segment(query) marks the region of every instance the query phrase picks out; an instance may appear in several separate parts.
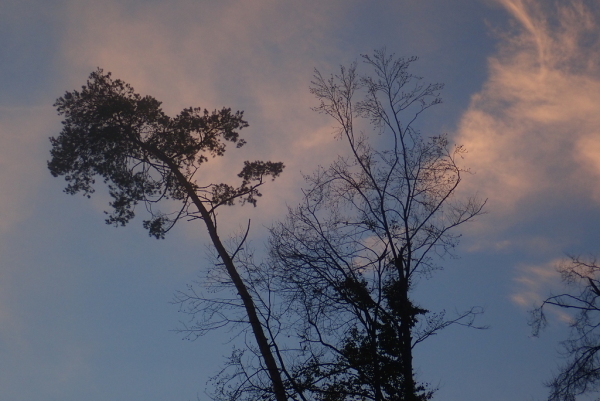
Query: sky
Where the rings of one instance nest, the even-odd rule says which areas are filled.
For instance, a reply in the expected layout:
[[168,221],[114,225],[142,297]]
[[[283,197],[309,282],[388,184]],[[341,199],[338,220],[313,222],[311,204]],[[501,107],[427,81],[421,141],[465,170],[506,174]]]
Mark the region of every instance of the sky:
[[463,236],[456,258],[443,261],[444,269],[419,285],[413,295],[428,309],[462,310],[474,305],[486,308],[478,323],[490,326],[486,331],[452,327],[423,343],[414,356],[419,379],[437,386],[436,400],[544,400],[548,393],[544,384],[561,363],[558,344],[569,333],[564,316],[556,312],[540,338],[533,338],[527,322],[531,306],[562,286],[555,265],[568,254],[599,254],[600,209],[600,4],[591,0],[395,0],[276,1],[108,0],[0,0],[0,264],[0,400],[205,400],[209,377],[217,373],[232,345],[230,332],[214,332],[193,342],[172,331],[185,319],[170,300],[208,268],[206,235],[198,224],[181,224],[162,241],[149,238],[138,219],[118,230],[103,223],[109,197],[100,190],[91,200],[62,193],[64,180],[53,178],[46,168],[50,146],[48,138],[61,132],[60,119],[52,105],[59,96],[84,84],[88,75],[98,67],[131,84],[138,92],[156,97],[171,116],[186,106],[243,110],[251,126],[243,131],[248,144],[221,161],[211,161],[206,173],[222,179],[236,173],[243,159],[284,161],[286,168],[281,178],[265,187],[257,207],[233,207],[219,217],[222,236],[233,235],[252,218],[252,245],[263,248],[268,226],[285,217],[286,208],[299,202],[303,175],[337,157],[341,147],[332,134],[333,122],[311,110],[317,103],[308,90],[314,69],[328,75],[381,47],[399,56],[419,56],[412,70],[429,82],[444,82],[443,103],[430,110],[418,123],[424,135],[446,134],[469,151],[463,162],[471,171],[460,190],[487,198],[486,215],[461,229]]

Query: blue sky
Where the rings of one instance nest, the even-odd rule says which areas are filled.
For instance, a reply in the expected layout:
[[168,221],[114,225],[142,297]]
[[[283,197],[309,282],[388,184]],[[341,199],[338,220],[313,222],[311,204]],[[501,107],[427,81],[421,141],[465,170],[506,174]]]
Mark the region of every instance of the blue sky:
[[52,178],[46,168],[50,137],[60,132],[60,120],[52,106],[57,97],[82,85],[89,74],[99,66],[133,85],[137,92],[157,97],[171,115],[188,106],[242,109],[251,126],[246,131],[247,147],[209,165],[206,173],[218,179],[231,176],[244,159],[282,160],[287,166],[283,176],[266,188],[257,208],[231,208],[219,218],[223,235],[234,234],[252,217],[252,243],[261,249],[267,226],[284,217],[286,206],[297,203],[304,174],[336,157],[340,147],[331,134],[333,122],[310,110],[317,104],[308,90],[314,67],[327,74],[382,46],[399,56],[420,56],[413,70],[430,82],[445,82],[444,103],[431,110],[419,123],[424,135],[444,133],[470,150],[463,163],[473,171],[462,190],[488,198],[487,214],[464,228],[458,259],[444,261],[445,269],[419,285],[414,295],[426,308],[453,311],[479,304],[487,309],[480,322],[491,327],[484,331],[450,328],[422,345],[415,356],[420,379],[439,385],[438,400],[543,400],[547,392],[543,385],[560,362],[556,346],[566,334],[565,316],[558,313],[540,339],[531,338],[526,311],[546,295],[561,288],[555,264],[567,254],[598,254],[600,221],[600,7],[593,1],[492,0],[354,1],[160,1],[4,0],[0,1],[0,337],[0,400],[204,400],[207,379],[217,372],[230,348],[233,333],[217,332],[190,343],[171,331],[183,317],[169,300],[208,267],[205,232],[198,224],[181,225],[162,242],[149,238],[137,219],[124,229],[103,225],[108,196],[100,190],[91,200],[63,195],[64,181]]

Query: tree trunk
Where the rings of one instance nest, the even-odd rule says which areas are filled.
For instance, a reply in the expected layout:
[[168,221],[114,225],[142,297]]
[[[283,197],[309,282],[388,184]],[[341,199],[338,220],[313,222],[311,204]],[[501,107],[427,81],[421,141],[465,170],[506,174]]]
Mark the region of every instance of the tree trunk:
[[405,303],[401,317],[401,332],[402,366],[404,385],[404,401],[416,401],[417,399],[415,392],[415,385],[413,373],[412,358],[412,335],[411,330],[413,321],[412,310],[412,305],[406,294],[403,294],[403,303]]
[[222,243],[218,235],[216,227],[208,211],[201,200],[197,195],[193,186],[175,164],[165,155],[157,149],[146,144],[144,144],[146,148],[156,154],[159,159],[166,163],[176,176],[179,181],[186,189],[186,191],[199,211],[205,223],[213,244],[222,260],[231,279],[243,303],[253,332],[262,357],[267,368],[273,387],[274,394],[277,401],[287,401],[287,396],[279,370],[272,352],[269,343],[259,319],[254,302],[246,286],[238,272],[229,254]]
[[398,296],[400,299],[400,331],[402,370],[404,384],[403,389],[403,399],[406,401],[417,401],[416,391],[416,387],[413,374],[412,347],[412,328],[414,324],[414,309],[408,293],[409,289],[409,284],[408,275],[402,253],[396,257],[395,263],[399,276],[399,292]]

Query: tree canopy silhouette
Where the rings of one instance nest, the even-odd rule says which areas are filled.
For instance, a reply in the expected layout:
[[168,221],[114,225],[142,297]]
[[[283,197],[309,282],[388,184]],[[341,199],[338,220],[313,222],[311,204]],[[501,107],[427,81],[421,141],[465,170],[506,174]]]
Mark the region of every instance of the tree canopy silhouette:
[[[54,176],[63,175],[68,183],[65,191],[70,194],[81,192],[88,196],[94,192],[95,176],[101,176],[107,184],[113,200],[110,205],[113,209],[107,220],[108,224],[125,225],[134,217],[136,204],[143,203],[151,213],[151,219],[143,222],[151,235],[161,238],[181,217],[203,217],[202,208],[213,217],[215,209],[223,205],[232,205],[237,200],[255,205],[260,194],[258,188],[267,176],[276,177],[284,170],[281,162],[246,161],[239,175],[242,180],[238,187],[223,183],[198,184],[195,180],[196,171],[211,157],[224,156],[227,141],[239,147],[245,144],[238,131],[248,126],[240,111],[234,113],[227,108],[211,112],[197,108],[187,108],[174,118],[168,116],[162,111],[160,102],[149,96],[141,96],[129,85],[120,80],[112,80],[110,72],[106,74],[100,69],[91,74],[90,79],[81,91],[68,92],[54,103],[59,113],[65,116],[62,133],[56,138],[51,138],[52,148],[48,167]],[[169,198],[183,202],[177,212],[168,214],[155,210],[155,205]],[[201,201],[194,206],[203,206],[197,210],[190,209],[196,198]]]
[[[135,215],[137,206],[144,205],[151,217],[142,223],[152,237],[161,238],[182,218],[203,221],[229,277],[241,299],[263,361],[266,366],[276,399],[282,401],[287,399],[279,371],[252,298],[232,259],[243,244],[234,250],[227,250],[217,233],[216,210],[222,206],[230,206],[237,202],[255,204],[260,196],[259,187],[269,178],[275,179],[283,171],[284,163],[267,161],[246,161],[238,176],[241,181],[236,185],[212,182],[211,178],[201,174],[201,167],[213,157],[223,156],[228,142],[240,147],[246,143],[239,135],[239,131],[248,126],[241,111],[233,113],[228,107],[211,112],[197,108],[186,108],[175,117],[169,117],[161,110],[161,103],[152,97],[136,94],[130,85],[99,69],[90,75],[86,85],[79,91],[66,92],[54,105],[64,118],[62,130],[58,137],[51,137],[51,159],[48,166],[53,176],[63,176],[68,183],[65,191],[69,194],[82,193],[88,197],[94,193],[97,176],[108,186],[112,199],[106,222],[118,226],[126,225]],[[163,212],[158,207],[172,207],[173,203],[178,205],[175,211]],[[198,182],[199,175],[205,182]]]
[[271,243],[274,269],[282,293],[301,317],[295,327],[303,352],[295,359],[305,361],[296,365],[296,381],[318,399],[330,401],[354,400],[395,401],[412,401],[429,399],[433,392],[414,378],[413,348],[452,323],[471,327],[481,308],[473,308],[451,317],[443,311],[433,313],[418,304],[411,294],[418,281],[429,276],[438,268],[439,258],[452,252],[458,241],[457,228],[481,214],[485,202],[474,197],[459,198],[456,193],[466,171],[458,163],[465,150],[460,146],[452,146],[444,135],[423,136],[414,122],[428,109],[440,103],[441,84],[427,84],[408,70],[416,58],[397,58],[381,50],[362,57],[368,73],[359,75],[356,63],[326,78],[317,70],[310,90],[321,103],[314,109],[332,118],[337,124],[336,133],[346,150],[330,166],[320,168],[308,177],[303,202],[296,208],[291,209],[286,220],[273,228]]

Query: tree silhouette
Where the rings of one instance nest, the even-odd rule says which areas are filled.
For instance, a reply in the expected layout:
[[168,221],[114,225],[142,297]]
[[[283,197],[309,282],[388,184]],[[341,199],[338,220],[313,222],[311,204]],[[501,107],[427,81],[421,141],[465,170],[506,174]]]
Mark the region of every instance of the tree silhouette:
[[548,308],[557,307],[568,313],[572,312],[570,324],[571,328],[570,338],[562,342],[563,352],[568,361],[560,369],[557,375],[547,384],[551,390],[549,401],[573,401],[577,395],[596,393],[600,390],[600,333],[598,329],[600,325],[600,266],[595,259],[587,259],[574,256],[560,264],[558,268],[564,282],[571,290],[560,295],[553,295],[543,301],[541,305],[533,310],[531,323],[534,336],[539,336],[541,330],[548,324],[547,313]]
[[414,379],[413,348],[452,323],[471,326],[480,309],[474,308],[449,318],[444,311],[432,314],[413,300],[411,292],[418,280],[427,277],[438,268],[436,258],[449,254],[459,241],[455,229],[482,213],[484,203],[475,197],[457,199],[456,192],[465,171],[457,163],[465,149],[451,146],[445,136],[424,137],[415,126],[416,119],[429,108],[440,103],[441,84],[427,84],[407,71],[416,58],[394,58],[382,50],[362,59],[372,74],[358,76],[356,63],[329,78],[316,71],[311,91],[321,103],[315,110],[332,118],[337,122],[337,135],[346,147],[347,155],[307,177],[308,186],[301,204],[290,211],[286,220],[272,229],[271,245],[273,274],[278,282],[278,291],[291,304],[298,315],[296,332],[302,347],[295,357],[294,380],[304,392],[322,400],[395,400],[412,401],[430,399],[432,391]]
[[[142,223],[152,237],[161,238],[181,219],[203,221],[218,255],[242,302],[263,361],[267,369],[275,398],[279,401],[287,399],[280,373],[251,296],[233,261],[243,243],[238,244],[237,249],[228,250],[220,239],[217,229],[216,211],[219,207],[233,205],[236,201],[255,205],[261,194],[258,189],[269,177],[273,179],[281,173],[284,167],[282,162],[246,161],[238,176],[242,180],[236,187],[226,183],[212,183],[210,177],[203,176],[204,182],[197,181],[201,167],[211,158],[224,155],[227,141],[239,148],[246,143],[239,136],[239,131],[248,126],[241,112],[233,112],[226,108],[211,112],[197,108],[187,108],[175,117],[169,117],[162,111],[160,102],[149,96],[140,96],[127,84],[98,69],[90,75],[86,85],[79,91],[66,92],[54,105],[64,118],[62,131],[57,138],[51,138],[51,159],[48,166],[53,176],[63,176],[68,183],[65,192],[69,194],[83,193],[87,198],[93,193],[96,178],[100,177],[108,187],[112,199],[106,223],[124,227],[135,215],[136,207],[142,203],[151,217]],[[171,207],[178,204],[176,210],[165,213],[159,207]]]

